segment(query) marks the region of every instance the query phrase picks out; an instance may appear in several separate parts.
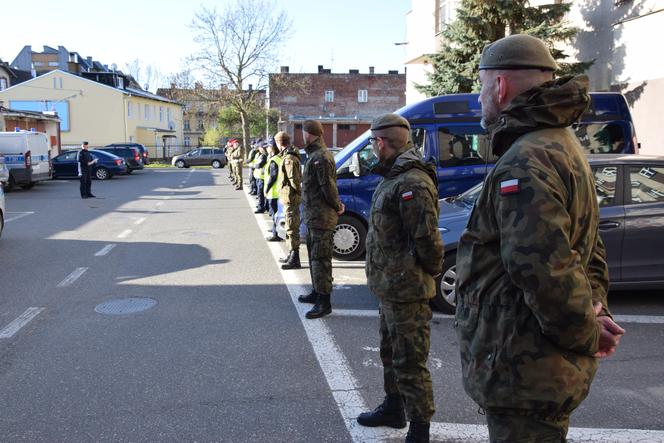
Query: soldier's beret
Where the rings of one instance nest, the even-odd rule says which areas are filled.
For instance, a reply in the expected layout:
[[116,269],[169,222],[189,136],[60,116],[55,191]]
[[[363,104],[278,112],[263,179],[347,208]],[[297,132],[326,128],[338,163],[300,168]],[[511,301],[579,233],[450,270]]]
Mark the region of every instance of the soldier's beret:
[[552,71],[558,70],[558,66],[544,42],[536,37],[525,34],[515,34],[500,39],[485,46],[482,52],[479,65],[479,70],[494,70],[503,69],[507,70],[528,69],[538,69]]
[[306,120],[303,125],[303,130],[308,133],[317,136],[322,136],[323,134],[323,127],[321,123],[319,121],[315,120]]
[[403,117],[396,114],[385,114],[376,118],[372,123],[370,130],[378,130],[387,128],[392,127],[403,127],[410,130],[410,125],[407,119]]

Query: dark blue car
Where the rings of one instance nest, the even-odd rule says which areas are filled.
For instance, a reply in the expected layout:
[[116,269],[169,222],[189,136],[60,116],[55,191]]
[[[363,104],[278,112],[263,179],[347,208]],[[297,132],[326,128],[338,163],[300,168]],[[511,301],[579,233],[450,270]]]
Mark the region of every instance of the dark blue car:
[[[125,161],[121,158],[108,152],[97,150],[90,150],[89,152],[94,159],[98,159],[98,162],[92,166],[92,177],[101,180],[108,179],[117,174],[126,174],[127,168]],[[52,175],[53,179],[64,177],[78,177],[78,154],[79,150],[71,150],[63,153],[57,156],[52,159],[52,166],[53,170]]]
[[[594,174],[600,211],[600,234],[605,243],[610,276],[611,289],[650,289],[664,287],[664,157],[633,155],[597,155],[588,158]],[[442,312],[453,313],[456,305],[455,285],[456,281],[456,253],[458,241],[465,227],[473,206],[482,188],[481,183],[458,196],[441,200],[440,207],[439,229],[445,246],[445,258],[441,277],[437,283],[437,293],[431,304]]]

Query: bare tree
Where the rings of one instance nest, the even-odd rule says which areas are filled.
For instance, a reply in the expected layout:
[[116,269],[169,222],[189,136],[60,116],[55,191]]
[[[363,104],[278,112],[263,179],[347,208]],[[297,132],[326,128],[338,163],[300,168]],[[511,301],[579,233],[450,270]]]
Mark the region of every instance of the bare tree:
[[290,34],[291,21],[283,10],[277,11],[274,2],[262,0],[237,0],[221,12],[202,6],[196,14],[190,26],[194,33],[194,40],[199,46],[199,51],[191,57],[192,65],[203,74],[211,89],[224,92],[222,100],[235,108],[239,114],[241,119],[244,147],[249,145],[249,110],[263,95],[259,92],[267,87],[269,71],[273,68],[279,50]]
[[154,92],[157,86],[162,82],[163,78],[158,68],[150,64],[144,65],[139,59],[135,59],[130,62],[124,64],[127,71],[144,90]]

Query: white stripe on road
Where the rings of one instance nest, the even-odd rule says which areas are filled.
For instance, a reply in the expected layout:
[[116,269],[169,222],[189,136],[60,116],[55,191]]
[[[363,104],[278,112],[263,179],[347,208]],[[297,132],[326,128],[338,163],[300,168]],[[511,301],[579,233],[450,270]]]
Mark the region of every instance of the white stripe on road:
[[127,237],[133,232],[131,229],[127,229],[118,235],[117,238],[122,239]]
[[11,222],[27,216],[30,215],[34,214],[34,211],[22,212],[9,212],[8,210],[7,214],[18,214],[11,217],[9,217],[5,219],[5,223]]
[[[340,413],[353,442],[377,442],[389,439],[402,439],[407,431],[384,428],[369,428],[360,426],[356,420],[358,414],[369,410],[359,389],[360,385],[354,376],[345,356],[335,341],[332,332],[327,326],[325,320],[307,320],[304,315],[311,306],[302,304],[297,301],[297,295],[309,292],[310,285],[304,281],[307,275],[306,271],[285,271],[281,270],[281,274],[314,352],[334,398]],[[570,428],[568,436],[572,440],[579,442],[616,443],[631,442],[664,443],[664,431],[624,429]],[[431,440],[474,443],[486,442],[488,438],[487,426],[481,425],[433,422],[431,426]],[[332,315],[356,315],[364,317],[378,316],[378,310],[333,310]],[[267,243],[276,263],[286,253],[278,243]],[[261,233],[270,227],[265,219],[258,214],[254,217]],[[633,318],[642,319],[647,316],[615,316],[618,322]],[[244,193],[251,208],[254,204],[246,189]],[[434,317],[453,319],[452,315],[434,314]]]
[[30,307],[22,314],[3,329],[0,332],[0,339],[10,338],[18,332],[21,328],[27,324],[44,310],[44,308],[38,307]]
[[165,203],[163,202],[159,201],[161,202],[157,202],[155,205],[155,207],[159,207],[163,205]]
[[109,244],[105,246],[100,250],[96,253],[95,252],[94,256],[98,257],[107,255],[116,245],[117,244]]
[[136,225],[140,225],[146,221],[146,217],[142,217],[140,218],[133,223]]
[[76,268],[73,272],[57,285],[57,287],[65,287],[70,285],[73,283],[85,273],[89,268],[87,267],[78,267],[80,268]]
[[613,315],[614,319],[617,323],[630,323],[653,324],[664,324],[664,316],[658,316],[636,315]]

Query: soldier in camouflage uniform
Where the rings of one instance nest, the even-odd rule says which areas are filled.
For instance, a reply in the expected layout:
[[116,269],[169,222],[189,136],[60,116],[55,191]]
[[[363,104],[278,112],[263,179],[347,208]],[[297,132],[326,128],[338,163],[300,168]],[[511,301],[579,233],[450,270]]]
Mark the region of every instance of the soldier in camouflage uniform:
[[361,414],[357,421],[364,426],[378,426],[405,427],[404,401],[411,422],[406,442],[429,442],[429,422],[434,413],[433,393],[430,373],[427,368],[429,345],[431,312],[429,301],[435,294],[435,278],[442,270],[443,246],[438,227],[438,196],[436,168],[422,160],[416,149],[409,143],[410,127],[407,120],[395,114],[387,114],[376,119],[371,126],[373,148],[380,163],[373,171],[385,176],[373,194],[366,247],[366,272],[369,289],[380,299],[380,354],[384,369],[385,401],[374,411]]
[[604,247],[598,231],[599,212],[592,172],[578,140],[569,126],[580,118],[589,102],[587,77],[583,76],[553,79],[553,72],[557,67],[546,46],[538,39],[525,35],[512,35],[486,46],[481,56],[480,71],[483,125],[491,135],[491,150],[499,159],[488,177],[459,243],[457,259],[457,298],[456,325],[461,353],[463,382],[466,391],[486,412],[491,442],[565,442],[570,414],[586,397],[598,365],[597,358],[612,355],[624,331],[612,321],[607,305],[608,275]]
[[233,166],[234,180],[233,180],[237,190],[243,190],[243,179],[242,175],[243,171],[243,155],[241,147],[240,148],[239,143],[236,139],[233,144],[233,149],[231,155],[231,162]]
[[332,289],[332,264],[333,236],[338,218],[344,211],[344,205],[340,202],[336,181],[336,169],[334,159],[322,140],[323,128],[320,122],[313,120],[306,120],[303,125],[303,134],[306,145],[304,149],[308,155],[302,176],[304,217],[307,233],[306,241],[309,259],[309,266],[313,288],[311,293],[298,297],[299,301],[303,303],[314,303],[314,307],[305,316],[310,319],[320,318],[331,313],[330,297]]
[[279,147],[282,157],[282,163],[280,169],[280,177],[281,181],[280,185],[279,198],[283,205],[285,225],[289,246],[289,254],[283,262],[282,269],[301,269],[299,252],[300,242],[300,207],[302,191],[301,187],[302,179],[302,173],[300,157],[297,149],[290,145],[290,138],[286,132],[278,132],[275,136],[275,141]]

